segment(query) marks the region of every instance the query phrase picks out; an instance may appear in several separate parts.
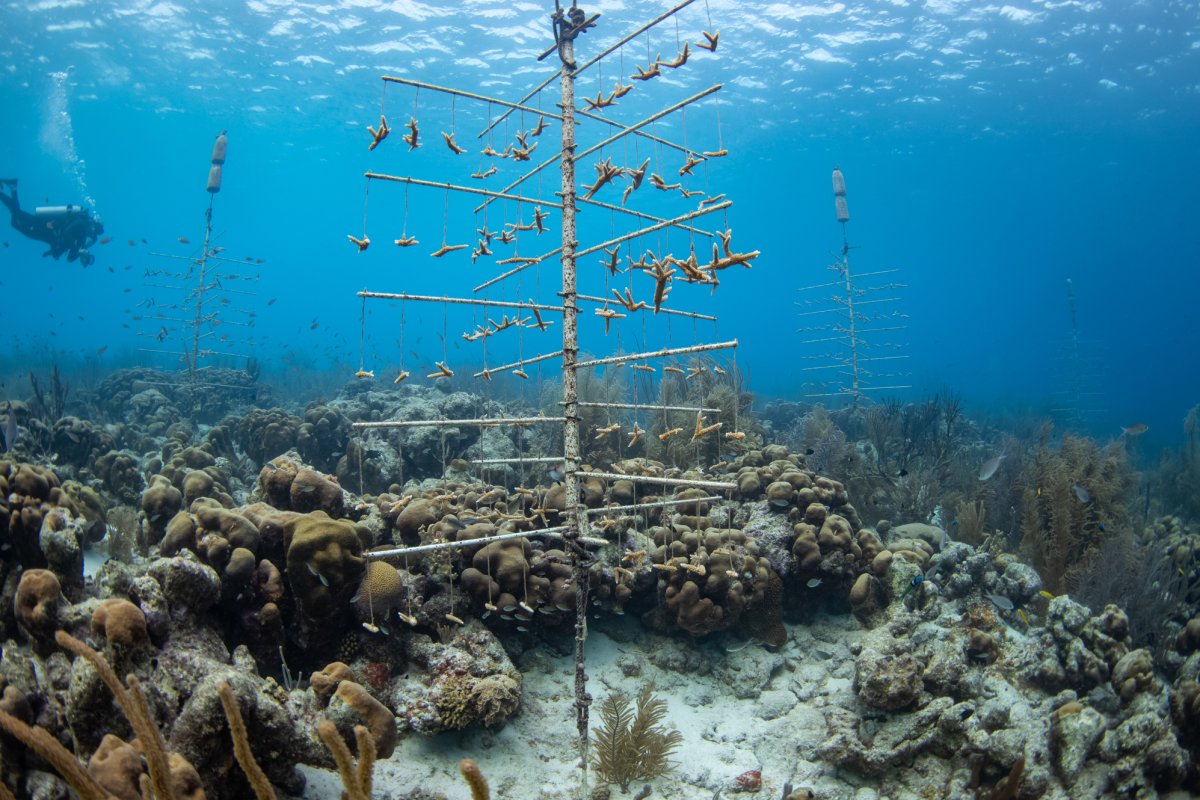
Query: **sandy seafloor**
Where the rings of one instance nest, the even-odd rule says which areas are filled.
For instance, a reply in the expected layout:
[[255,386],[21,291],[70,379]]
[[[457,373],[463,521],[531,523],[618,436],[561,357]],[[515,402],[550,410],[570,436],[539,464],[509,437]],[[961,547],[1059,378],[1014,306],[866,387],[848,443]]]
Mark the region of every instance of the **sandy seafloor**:
[[[648,680],[669,706],[665,724],[682,732],[685,741],[674,757],[674,770],[650,782],[655,798],[711,798],[721,786],[730,794],[737,775],[756,768],[762,771],[763,787],[758,796],[777,797],[788,780],[795,786],[825,787],[821,797],[880,798],[873,789],[854,790],[830,775],[830,766],[803,757],[826,737],[822,708],[832,703],[854,704],[854,661],[848,646],[865,633],[851,617],[828,617],[812,625],[790,626],[790,641],[776,652],[721,637],[696,643],[647,633],[636,619],[605,620],[602,630],[590,629],[587,648],[592,728],[599,724],[597,701],[616,689],[634,697]],[[495,730],[478,729],[435,736],[407,735],[390,758],[376,763],[376,796],[385,798],[418,790],[443,793],[447,798],[467,798],[470,793],[456,767],[460,758],[473,758],[479,765],[495,797],[564,798],[578,785],[575,724],[573,707],[574,657],[553,655],[542,646],[513,659],[524,676],[520,711]],[[342,785],[334,772],[301,766],[308,780],[304,798],[335,797]],[[638,781],[630,787],[630,796],[647,781]]]
[[[780,798],[785,783],[814,789],[822,800],[904,800],[920,796],[908,790],[880,791],[871,779],[844,774],[815,757],[814,751],[828,735],[822,710],[830,706],[856,707],[854,646],[870,634],[850,616],[822,616],[812,623],[789,625],[789,642],[777,651],[719,636],[693,642],[646,632],[635,618],[609,619],[589,631],[587,649],[592,729],[599,725],[598,701],[615,689],[634,697],[649,680],[669,706],[665,724],[684,734],[670,774],[650,781],[636,781],[625,795],[612,786],[613,796],[632,796],[647,782],[653,790],[649,797],[688,800],[721,796]],[[513,659],[524,677],[520,711],[494,730],[480,728],[430,737],[412,734],[402,738],[391,758],[375,764],[375,796],[381,800],[421,790],[454,800],[471,796],[456,767],[461,758],[475,759],[487,779],[494,798],[560,799],[577,795],[578,779],[573,701],[574,657],[550,653],[542,644]],[[342,788],[337,773],[301,765],[308,782],[304,796],[313,800],[336,797]],[[739,792],[735,778],[748,770],[761,770],[763,788],[756,794]],[[941,759],[935,763],[945,771],[930,776],[929,787],[940,786],[952,765]]]
[[[634,697],[648,680],[669,706],[665,724],[684,734],[667,776],[632,783],[627,792],[610,785],[612,797],[633,797],[647,784],[652,791],[645,797],[672,800],[716,800],[721,797],[781,798],[786,788],[809,788],[819,800],[917,800],[978,797],[974,791],[964,792],[969,766],[928,754],[876,777],[853,774],[822,761],[815,752],[828,737],[825,710],[835,707],[863,711],[854,685],[856,655],[870,639],[892,638],[885,626],[865,629],[850,615],[820,615],[806,624],[787,624],[789,641],[776,650],[718,635],[698,642],[646,632],[635,618],[605,619],[589,631],[587,647],[592,729],[599,725],[599,700],[615,689]],[[456,766],[461,758],[476,760],[495,799],[561,800],[580,796],[573,705],[574,655],[555,655],[541,643],[512,659],[524,675],[520,710],[495,729],[476,728],[431,737],[414,734],[403,736],[390,759],[376,762],[374,796],[378,800],[414,796],[469,800],[471,795]],[[1007,708],[1016,717],[1040,717],[1050,726],[1045,694],[1023,692],[1002,680],[993,682],[991,701]],[[303,799],[320,800],[338,796],[343,786],[335,772],[300,764],[307,783]],[[1009,625],[1006,647],[1028,655],[1036,649],[1036,640]],[[762,786],[756,794],[741,790],[736,779],[748,770],[761,770]],[[1153,794],[1162,800],[1187,800],[1195,795],[1181,791]],[[868,713],[861,726],[868,739],[873,723]],[[591,770],[588,796],[598,784]]]

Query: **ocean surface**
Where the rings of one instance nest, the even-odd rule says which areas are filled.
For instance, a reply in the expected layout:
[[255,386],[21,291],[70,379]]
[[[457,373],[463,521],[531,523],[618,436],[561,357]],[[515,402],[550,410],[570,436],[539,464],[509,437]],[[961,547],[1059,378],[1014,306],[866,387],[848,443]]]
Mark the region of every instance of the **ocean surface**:
[[[827,281],[844,236],[835,218],[830,174],[839,165],[848,184],[850,261],[856,271],[894,270],[903,359],[879,371],[875,383],[911,386],[885,394],[913,400],[949,388],[977,413],[1045,415],[1067,403],[1086,431],[1106,439],[1130,423],[1148,423],[1147,450],[1180,444],[1183,416],[1200,395],[1194,310],[1200,290],[1200,150],[1200,10],[1194,2],[1037,1],[989,4],[951,0],[802,4],[700,0],[579,75],[579,103],[623,81],[636,89],[602,114],[629,125],[717,83],[723,90],[648,126],[646,131],[698,150],[729,150],[694,169],[687,188],[732,199],[734,206],[695,224],[707,231],[731,228],[734,251],[761,250],[751,269],[725,270],[719,288],[675,285],[667,307],[717,315],[717,324],[661,315],[615,321],[609,334],[590,308],[581,326],[581,347],[592,355],[738,339],[736,357],[722,351],[758,396],[802,399],[827,351],[803,346],[798,288]],[[223,357],[208,360],[238,367],[253,355],[268,379],[305,371],[339,386],[357,370],[427,373],[436,360],[464,369],[557,350],[559,328],[465,343],[461,334],[500,312],[435,304],[360,302],[358,290],[558,303],[556,258],[480,294],[472,287],[501,271],[499,257],[543,255],[557,247],[558,213],[550,208],[549,231],[472,265],[468,249],[430,260],[440,243],[473,245],[475,228],[530,222],[535,204],[500,201],[475,214],[480,198],[433,188],[363,180],[367,170],[496,190],[557,153],[559,129],[552,121],[528,164],[479,156],[484,143],[499,151],[538,119],[520,111],[476,139],[500,106],[380,81],[385,73],[515,102],[554,73],[548,3],[490,2],[177,3],[47,0],[0,7],[0,177],[17,177],[25,204],[85,203],[102,216],[108,237],[91,268],[41,257],[42,247],[9,230],[0,249],[5,395],[53,362],[84,383],[125,365],[178,366],[189,323],[156,320],[188,305],[189,282],[177,280],[203,242],[210,149],[218,132],[228,131],[228,159],[213,207],[213,246],[225,248],[216,267],[229,303],[214,303]],[[582,5],[601,18],[575,45],[582,64],[670,6],[665,3],[607,1]],[[671,148],[626,137],[579,161],[579,184],[590,184],[603,157],[631,169],[649,156],[653,171],[674,182],[683,157]],[[580,291],[607,296],[616,288],[649,301],[654,282],[639,273],[612,276],[594,256],[580,260]],[[708,259],[710,238],[677,232],[639,237],[620,252],[635,261],[645,249]],[[648,223],[597,207],[581,212],[580,243],[584,248]],[[704,30],[721,32],[716,53],[693,49],[689,63],[645,83],[628,77],[657,57],[668,60]],[[692,211],[698,201],[644,186],[628,206],[664,218]],[[521,186],[523,196],[552,203],[561,187],[556,161]],[[578,133],[583,148],[616,129],[585,119]],[[553,113],[560,98],[554,81],[526,105]],[[418,120],[424,146],[412,152],[400,138],[410,117]],[[366,149],[382,110],[394,131],[376,150]],[[598,192],[597,199],[618,204],[623,180]],[[440,139],[448,131],[469,151],[456,157]],[[361,254],[346,238],[366,234],[374,245]],[[500,171],[485,182],[468,177],[494,162]],[[402,231],[421,240],[415,248],[394,247]],[[1076,309],[1073,329],[1067,280],[1072,280]]]

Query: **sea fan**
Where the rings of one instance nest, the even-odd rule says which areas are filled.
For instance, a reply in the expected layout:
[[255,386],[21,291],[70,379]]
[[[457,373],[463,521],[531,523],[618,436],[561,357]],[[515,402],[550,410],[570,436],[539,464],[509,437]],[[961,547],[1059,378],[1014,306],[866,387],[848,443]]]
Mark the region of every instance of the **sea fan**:
[[660,725],[667,711],[666,701],[654,697],[652,683],[642,689],[636,701],[636,711],[631,705],[630,698],[624,692],[614,691],[601,703],[600,712],[602,723],[601,727],[593,729],[594,767],[599,777],[606,782],[619,784],[623,791],[628,789],[629,783],[636,779],[652,778],[666,773],[669,767],[668,758],[683,741],[680,732]]

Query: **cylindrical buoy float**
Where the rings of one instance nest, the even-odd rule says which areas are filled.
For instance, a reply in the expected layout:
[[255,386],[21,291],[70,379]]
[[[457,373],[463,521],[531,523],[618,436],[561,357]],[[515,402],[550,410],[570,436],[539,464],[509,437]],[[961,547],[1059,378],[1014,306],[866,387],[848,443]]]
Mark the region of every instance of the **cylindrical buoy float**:
[[224,163],[226,155],[227,141],[226,132],[222,131],[218,136],[215,141],[212,153],[211,160],[212,164],[220,165]]
[[848,222],[850,218],[846,196],[846,189],[844,177],[839,167],[835,167],[832,174],[832,180],[835,199],[835,209],[838,222],[843,223]]
[[222,165],[218,164],[213,164],[210,169],[207,185],[207,191],[214,194],[219,192],[221,187],[222,173]]
[[220,192],[224,164],[226,155],[227,141],[226,132],[222,131],[217,137],[212,151],[210,172],[208,176],[207,191],[213,194]]
[[846,196],[846,189],[844,177],[839,167],[835,167],[832,174],[833,192],[835,196]]

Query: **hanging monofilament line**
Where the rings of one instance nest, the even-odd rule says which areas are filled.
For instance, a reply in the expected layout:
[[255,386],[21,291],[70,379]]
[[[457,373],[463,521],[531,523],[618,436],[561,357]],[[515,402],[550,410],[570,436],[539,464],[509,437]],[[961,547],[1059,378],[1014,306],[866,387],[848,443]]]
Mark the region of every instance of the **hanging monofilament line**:
[[358,373],[360,377],[365,376],[365,321],[366,297],[362,298],[360,310],[360,360]]

